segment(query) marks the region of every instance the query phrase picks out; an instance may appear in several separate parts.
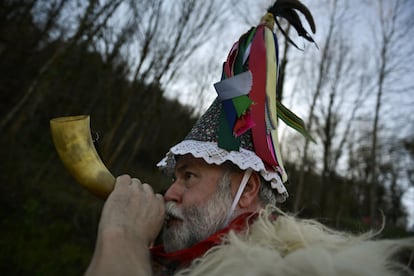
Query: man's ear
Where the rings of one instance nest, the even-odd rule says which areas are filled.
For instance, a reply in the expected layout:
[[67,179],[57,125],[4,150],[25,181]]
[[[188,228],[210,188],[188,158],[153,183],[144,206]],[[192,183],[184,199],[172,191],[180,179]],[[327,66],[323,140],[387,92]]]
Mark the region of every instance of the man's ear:
[[256,172],[252,172],[252,173],[248,181],[240,199],[238,203],[238,206],[242,209],[244,209],[252,207],[256,207],[259,201],[259,197],[258,196],[261,183],[259,174]]

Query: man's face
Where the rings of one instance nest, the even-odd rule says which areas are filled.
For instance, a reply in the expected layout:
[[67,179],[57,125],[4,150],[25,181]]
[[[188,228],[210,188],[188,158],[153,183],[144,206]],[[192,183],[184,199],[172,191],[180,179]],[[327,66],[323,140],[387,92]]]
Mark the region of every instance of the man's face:
[[163,232],[163,241],[166,252],[170,252],[189,247],[198,242],[206,238],[218,230],[224,227],[227,214],[232,202],[230,183],[230,174],[224,173],[224,169],[215,165],[209,165],[201,159],[195,158],[190,155],[184,155],[179,158],[176,165],[174,182],[165,194],[167,220]]

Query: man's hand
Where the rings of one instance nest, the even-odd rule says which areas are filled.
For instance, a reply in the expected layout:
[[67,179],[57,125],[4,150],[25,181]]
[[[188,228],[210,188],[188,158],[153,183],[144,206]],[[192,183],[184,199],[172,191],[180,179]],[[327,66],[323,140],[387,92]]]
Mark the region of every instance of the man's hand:
[[87,271],[87,275],[132,275],[141,274],[150,275],[151,269],[148,248],[154,241],[161,229],[164,219],[164,202],[163,197],[159,194],[154,194],[153,189],[147,184],[142,184],[139,180],[126,175],[117,177],[114,189],[108,198],[104,206],[100,221],[96,249],[91,263]]
[[114,190],[108,198],[103,210],[99,227],[99,232],[104,234],[107,231],[121,231],[129,239],[143,242],[148,245],[154,241],[161,229],[164,219],[164,204],[163,197],[159,194],[154,194],[153,190],[150,185],[141,183],[138,179],[134,178],[131,179],[128,175],[124,175],[117,178]]

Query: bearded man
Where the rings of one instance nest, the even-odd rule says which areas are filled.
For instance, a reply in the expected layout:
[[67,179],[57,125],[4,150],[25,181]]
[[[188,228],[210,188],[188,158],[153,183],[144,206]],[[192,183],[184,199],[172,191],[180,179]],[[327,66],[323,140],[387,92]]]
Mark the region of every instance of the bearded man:
[[[150,275],[151,269],[148,248],[153,242],[161,229],[165,214],[165,224],[162,233],[163,246],[153,247],[151,251],[153,259],[163,265],[164,273],[171,274],[178,269],[187,267],[193,259],[200,257],[210,248],[221,243],[221,233],[225,233],[229,230],[242,230],[248,217],[267,205],[276,202],[272,190],[261,184],[261,176],[255,172],[247,171],[250,175],[236,206],[232,208],[232,203],[241,182],[246,173],[228,162],[221,165],[209,164],[201,158],[196,158],[189,153],[178,157],[175,169],[173,183],[164,195],[164,201],[160,195],[154,194],[150,186],[126,175],[117,178],[115,188],[106,202],[99,227],[97,247],[94,258],[89,268],[89,273],[96,273],[100,275],[104,272],[108,275],[121,273],[118,269],[127,269],[127,262],[136,268],[131,274]],[[113,257],[105,258],[105,253],[109,254]],[[139,253],[137,248],[146,249]],[[118,265],[119,258],[123,262]],[[99,274],[94,270],[99,268]]]
[[[301,221],[284,214],[275,207],[276,203],[285,201],[288,195],[284,184],[287,179],[280,153],[277,135],[277,116],[310,139],[301,120],[276,100],[278,58],[277,41],[273,29],[277,16],[285,17],[303,38],[314,42],[303,27],[296,10],[302,12],[314,32],[315,27],[312,16],[306,7],[297,0],[278,0],[268,11],[258,26],[249,30],[233,46],[223,67],[222,80],[214,85],[219,96],[198,121],[184,140],[172,147],[158,166],[173,175],[173,182],[163,197],[153,192],[151,186],[127,175],[117,177],[114,189],[104,206],[99,227],[95,251],[86,275],[171,275],[176,274],[197,275],[271,275],[277,272],[283,275],[366,275],[367,270],[373,275],[392,275],[395,267],[388,259],[396,250],[407,244],[413,246],[413,240],[401,242],[370,243],[369,236],[354,236],[330,230],[314,221]],[[153,246],[156,238],[162,231],[162,245]]]

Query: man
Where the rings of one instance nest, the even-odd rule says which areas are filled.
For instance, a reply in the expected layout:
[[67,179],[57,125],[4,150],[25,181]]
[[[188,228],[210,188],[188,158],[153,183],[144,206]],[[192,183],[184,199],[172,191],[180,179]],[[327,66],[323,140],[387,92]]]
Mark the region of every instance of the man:
[[[126,175],[117,178],[115,188],[105,204],[99,228],[96,250],[88,272],[92,275],[100,275],[104,272],[119,274],[130,267],[129,272],[149,275],[151,270],[150,257],[161,266],[164,273],[171,274],[190,265],[193,260],[201,256],[213,246],[221,243],[222,235],[231,230],[240,231],[244,229],[250,216],[269,204],[275,205],[277,201],[285,200],[286,192],[284,186],[279,187],[271,182],[279,181],[278,173],[266,170],[265,165],[254,151],[244,149],[252,147],[252,136],[250,132],[243,136],[240,151],[229,152],[217,146],[216,135],[211,135],[218,128],[221,104],[217,99],[196,124],[184,140],[173,147],[159,165],[168,171],[169,167],[173,169],[173,182],[162,199],[161,195],[155,195],[150,186]],[[165,222],[162,234],[163,245],[148,249],[160,232],[164,220]],[[141,249],[138,255],[131,254],[131,251]],[[115,265],[122,259],[122,266]],[[272,190],[272,185],[277,187],[276,192]],[[205,141],[210,139],[215,141]]]
[[[404,247],[414,249],[414,239],[398,241],[369,241],[370,236],[353,237],[327,229],[315,222],[305,221],[299,222],[286,215],[278,217],[274,225],[262,219],[253,224],[248,241],[230,234],[228,245],[217,245],[215,250],[201,258],[199,263],[187,270],[181,271],[183,275],[333,275],[411,275],[407,268],[391,261],[391,256]],[[124,175],[117,178],[115,189],[106,202],[100,223],[95,253],[86,275],[152,275],[153,271],[148,248],[155,239],[162,226],[164,215],[164,206],[162,197],[153,193],[150,186]],[[189,156],[184,162],[177,162],[177,167],[189,162],[195,166],[194,177],[190,174],[179,175],[166,195],[166,200],[177,200],[173,202],[199,209],[199,215],[208,210],[208,201],[200,193],[210,191],[210,198],[214,201],[219,198],[220,188],[216,181],[223,176],[223,172],[218,166],[210,165]],[[257,202],[257,177],[247,184],[246,191],[242,195],[238,209],[240,213],[252,211],[253,205],[246,209],[242,208],[249,202]],[[184,236],[193,229],[184,227],[187,216],[171,211],[177,218],[170,219],[167,227],[181,229],[184,235],[183,240],[187,240],[192,235]],[[165,246],[173,250],[182,248],[179,239],[175,241],[165,240]],[[212,213],[207,213],[207,217],[198,219],[207,221],[212,218]],[[173,275],[175,271],[164,271],[164,275]],[[191,223],[186,227],[193,227],[195,223]],[[203,173],[213,173],[208,176]]]
[[[160,162],[159,167],[173,169],[174,181],[163,198],[159,195],[155,195],[150,186],[126,175],[117,178],[114,190],[107,200],[102,213],[95,254],[88,270],[89,275],[133,273],[150,274],[151,269],[149,248],[159,233],[166,216],[163,234],[163,246],[151,249],[152,257],[163,265],[165,269],[175,270],[189,265],[193,259],[202,255],[212,246],[221,242],[221,234],[212,235],[220,230],[241,229],[245,227],[245,217],[241,222],[229,223],[239,216],[255,213],[266,205],[284,201],[288,195],[283,183],[286,178],[278,147],[276,132],[276,103],[265,99],[267,97],[276,98],[277,64],[277,46],[273,28],[276,16],[281,16],[288,10],[295,13],[294,8],[306,14],[309,22],[314,30],[313,19],[306,7],[296,0],[280,0],[268,10],[257,28],[253,28],[234,45],[225,64],[222,81],[215,86],[219,96],[206,113],[201,118],[184,141],[172,148],[166,158]],[[313,41],[303,28],[299,18],[294,20],[295,28],[307,39]],[[206,244],[197,244],[213,235],[212,239],[208,240]],[[270,107],[269,112],[265,112],[265,106]],[[236,49],[238,53],[236,59],[234,54]]]
[[[95,275],[123,275],[124,272],[133,275],[151,275],[150,257],[148,248],[154,241],[161,229],[164,218],[164,202],[161,196],[154,194],[149,184],[142,184],[137,180],[125,175],[117,178],[115,188],[105,204],[99,228],[96,252],[88,272]],[[174,182],[165,194],[166,223],[163,233],[164,248],[166,252],[172,252],[188,248],[226,226],[227,213],[231,206],[232,201],[242,177],[242,172],[230,167],[207,164],[203,159],[187,155],[178,158]],[[264,206],[259,197],[260,178],[255,172],[250,178],[240,199],[235,213],[232,218],[241,214],[253,212]],[[118,264],[119,260],[123,262]]]
[[[388,273],[389,263],[382,260],[391,253],[390,245],[380,245],[364,251],[352,246],[366,239],[334,233],[315,222],[298,222],[276,209],[275,204],[288,198],[284,183],[287,179],[280,153],[277,138],[277,115],[309,138],[301,121],[276,100],[278,54],[276,39],[273,28],[277,16],[286,17],[305,39],[314,41],[303,28],[295,10],[302,11],[314,32],[313,19],[308,9],[296,0],[278,0],[268,11],[259,25],[246,33],[234,44],[223,67],[222,81],[214,85],[219,96],[183,140],[172,148],[158,166],[173,174],[173,182],[163,197],[153,192],[151,186],[127,175],[118,177],[113,191],[105,203],[99,227],[95,252],[86,275],[148,275],[160,273],[164,275],[176,274],[213,275],[273,274],[278,271],[281,275],[326,274],[359,275],[340,264],[351,259],[355,262],[362,254],[371,265],[364,265],[378,275]],[[356,249],[344,257],[338,248]],[[162,232],[162,245],[154,246],[155,239]],[[325,266],[332,269],[324,271],[314,269]],[[398,248],[400,243],[391,244]]]

